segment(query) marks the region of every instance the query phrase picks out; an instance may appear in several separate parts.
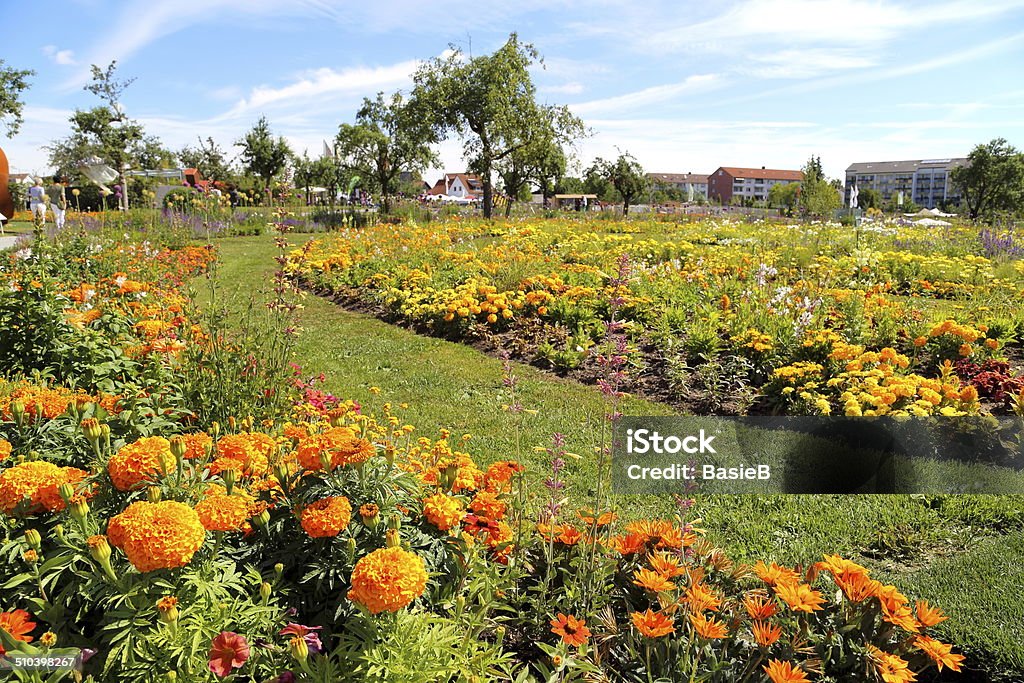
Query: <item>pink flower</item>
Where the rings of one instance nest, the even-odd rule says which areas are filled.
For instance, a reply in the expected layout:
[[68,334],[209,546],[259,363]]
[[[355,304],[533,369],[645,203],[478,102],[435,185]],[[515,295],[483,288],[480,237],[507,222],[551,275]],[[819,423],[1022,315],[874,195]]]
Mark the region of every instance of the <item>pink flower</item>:
[[290,622],[287,626],[279,631],[279,635],[286,635],[299,637],[306,641],[310,654],[318,654],[322,651],[323,646],[316,631],[321,630],[321,626],[312,627]]
[[245,637],[233,632],[225,631],[213,639],[209,657],[209,669],[220,678],[224,678],[231,674],[232,669],[241,668],[250,656],[250,649]]

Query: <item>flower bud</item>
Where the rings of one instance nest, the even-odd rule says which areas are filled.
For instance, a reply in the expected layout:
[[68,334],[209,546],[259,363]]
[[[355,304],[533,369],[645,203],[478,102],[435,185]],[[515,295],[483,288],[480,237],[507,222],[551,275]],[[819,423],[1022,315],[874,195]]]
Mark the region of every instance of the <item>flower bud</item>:
[[506,627],[500,624],[495,630],[496,640],[498,645],[501,645],[506,634]]
[[393,444],[388,443],[385,448],[384,454],[386,460],[389,465],[393,465],[395,460],[396,450]]
[[38,530],[34,529],[29,529],[24,532],[25,540],[29,547],[37,551],[41,548],[41,536]]
[[455,615],[460,616],[464,612],[466,601],[464,596],[460,595],[456,598],[455,607]]
[[187,449],[187,443],[182,436],[178,435],[171,438],[170,441],[170,451],[179,462],[184,459]]
[[213,421],[210,426],[210,434],[214,441],[219,437],[220,431],[220,426],[219,422]]
[[388,523],[388,527],[389,529],[397,531],[401,529],[401,516],[396,512],[389,516]]
[[156,607],[158,611],[160,619],[166,623],[173,625],[179,620],[179,612],[177,608],[178,601],[176,597],[170,596],[165,596],[157,601]]
[[84,496],[78,495],[72,497],[70,504],[68,505],[69,513],[76,522],[81,525],[89,514],[90,508],[88,503]]
[[56,524],[54,527],[54,533],[58,540],[63,541],[65,540],[64,533],[64,526],[61,524]]
[[111,447],[111,431],[109,425],[105,423],[101,425],[101,433],[104,444],[107,451],[110,451]]
[[287,465],[283,462],[279,462],[275,464],[273,469],[274,475],[283,490],[288,491],[288,484],[290,479]]
[[278,562],[274,565],[273,569],[276,581],[279,581],[283,575],[284,567],[283,563]]
[[264,509],[258,514],[252,517],[253,524],[262,530],[266,531],[270,520],[270,515],[268,511]]
[[165,675],[165,679],[166,683],[177,683],[177,675],[175,671],[168,671]]
[[16,422],[20,427],[22,425],[25,412],[25,406],[24,402],[20,400],[15,400],[10,405],[10,410]]
[[324,470],[330,471],[333,469],[332,464],[332,460],[330,452],[326,450],[324,450],[319,453],[319,460],[321,465]]
[[308,658],[309,652],[308,645],[302,637],[297,636],[289,639],[289,650],[292,656],[299,662],[303,662]]
[[23,552],[23,560],[27,563],[31,565],[35,565],[38,561],[39,557],[37,551],[33,549],[29,549]]
[[348,537],[346,544],[346,550],[349,560],[354,560],[356,552],[356,541],[353,537]]
[[401,539],[398,530],[394,529],[388,529],[386,533],[386,547],[391,548],[397,547],[401,545]]
[[147,498],[149,502],[155,504],[160,502],[162,498],[162,493],[159,487],[155,486],[148,486],[147,489]]
[[237,428],[237,419],[233,416],[229,416],[228,420],[229,432],[235,432]]
[[225,484],[226,492],[227,495],[232,495],[234,486],[237,480],[237,470],[233,469],[224,470],[221,474],[222,478]]
[[112,552],[106,537],[102,535],[94,535],[87,540],[90,555],[99,563],[109,562]]
[[102,436],[102,427],[98,420],[94,418],[88,418],[82,421],[81,426],[86,439],[91,443],[97,442]]
[[51,648],[56,645],[57,641],[57,635],[51,631],[47,631],[40,637],[39,644],[46,648]]
[[363,505],[359,508],[359,512],[361,519],[365,526],[371,530],[375,530],[380,525],[380,517],[378,505],[372,503],[368,503]]
[[65,503],[65,505],[69,505],[75,494],[74,486],[69,483],[65,482],[58,487],[58,493]]

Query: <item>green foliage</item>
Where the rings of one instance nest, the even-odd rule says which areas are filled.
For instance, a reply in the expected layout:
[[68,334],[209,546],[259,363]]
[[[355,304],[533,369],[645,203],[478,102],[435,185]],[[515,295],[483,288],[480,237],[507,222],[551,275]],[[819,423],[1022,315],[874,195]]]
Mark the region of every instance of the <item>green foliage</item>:
[[20,70],[6,66],[4,60],[0,58],[0,121],[5,122],[7,136],[10,137],[17,133],[23,121],[22,115],[24,104],[20,99],[21,95],[29,86],[28,78],[36,73],[31,70]]
[[953,169],[950,174],[950,179],[959,192],[970,217],[991,220],[998,212],[1021,213],[1024,209],[1024,154],[1011,145],[1003,138],[996,138],[986,144],[979,144],[969,153],[967,164]]
[[262,179],[264,188],[269,188],[273,179],[285,169],[287,162],[291,155],[291,150],[283,137],[274,138],[270,130],[269,124],[265,116],[261,116],[259,120],[245,136],[236,142],[235,146],[242,148],[241,157],[247,171],[252,174]]
[[220,181],[230,181],[234,175],[225,151],[209,136],[204,140],[199,136],[197,147],[184,146],[177,154],[177,158],[185,168],[197,168],[205,178]]
[[586,173],[588,177],[603,178],[615,189],[623,203],[623,215],[628,215],[630,205],[643,196],[647,190],[649,180],[643,169],[634,157],[626,152],[621,154],[613,161],[607,161],[601,158],[596,159]]

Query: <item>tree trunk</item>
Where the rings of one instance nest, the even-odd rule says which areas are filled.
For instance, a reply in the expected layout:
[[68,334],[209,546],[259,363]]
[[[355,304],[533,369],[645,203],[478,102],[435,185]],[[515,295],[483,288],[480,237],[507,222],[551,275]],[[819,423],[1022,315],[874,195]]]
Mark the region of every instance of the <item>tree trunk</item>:
[[511,218],[510,217],[513,201],[512,197],[510,196],[506,204],[505,211],[505,219]]
[[628,198],[624,198],[623,211],[623,217],[628,216],[629,209],[630,203]]
[[124,164],[122,163],[119,170],[122,196],[119,203],[123,210],[127,211],[129,207],[128,198],[127,177],[124,170]]

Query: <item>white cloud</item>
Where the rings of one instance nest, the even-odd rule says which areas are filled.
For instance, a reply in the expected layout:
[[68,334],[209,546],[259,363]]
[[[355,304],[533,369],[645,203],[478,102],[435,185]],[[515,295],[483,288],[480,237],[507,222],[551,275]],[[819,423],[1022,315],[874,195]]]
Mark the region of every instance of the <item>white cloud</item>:
[[592,115],[620,111],[625,111],[664,103],[686,94],[708,91],[725,86],[723,81],[718,74],[694,74],[680,82],[654,86],[621,95],[569,105],[577,115]]
[[50,58],[53,62],[59,65],[73,65],[77,64],[72,50],[59,50],[55,45],[45,45],[42,49],[43,54]]
[[259,86],[253,89],[247,98],[239,101],[223,118],[236,117],[250,111],[258,111],[270,106],[280,106],[300,108],[329,96],[346,95],[360,98],[371,94],[411,83],[411,76],[420,62],[411,60],[387,66],[373,67],[351,67],[339,70],[324,67],[305,73],[293,82],[281,87]]

